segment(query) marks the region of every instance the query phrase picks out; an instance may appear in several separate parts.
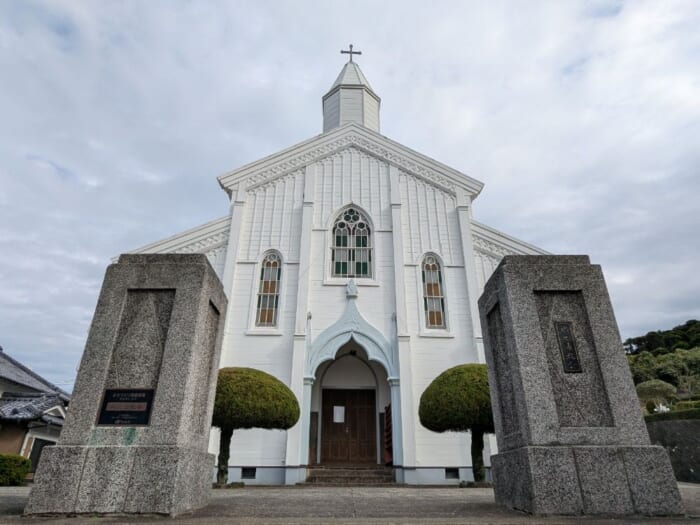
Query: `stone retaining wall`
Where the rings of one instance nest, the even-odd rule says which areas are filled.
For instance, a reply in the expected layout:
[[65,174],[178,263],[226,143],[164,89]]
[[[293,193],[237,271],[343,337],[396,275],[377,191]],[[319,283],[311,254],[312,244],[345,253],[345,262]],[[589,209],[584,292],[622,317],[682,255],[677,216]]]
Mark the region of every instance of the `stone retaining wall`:
[[652,443],[666,448],[669,453],[675,477],[680,481],[700,483],[700,419],[691,419],[687,420],[677,420],[650,422],[646,422],[650,438]]

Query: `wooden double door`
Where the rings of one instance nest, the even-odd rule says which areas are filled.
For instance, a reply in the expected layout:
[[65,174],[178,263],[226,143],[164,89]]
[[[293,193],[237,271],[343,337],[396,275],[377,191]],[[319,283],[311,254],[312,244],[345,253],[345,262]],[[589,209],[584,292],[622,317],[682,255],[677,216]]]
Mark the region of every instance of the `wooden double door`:
[[376,463],[377,459],[376,446],[377,439],[376,428],[376,402],[374,390],[324,389],[322,393],[321,459],[321,463]]

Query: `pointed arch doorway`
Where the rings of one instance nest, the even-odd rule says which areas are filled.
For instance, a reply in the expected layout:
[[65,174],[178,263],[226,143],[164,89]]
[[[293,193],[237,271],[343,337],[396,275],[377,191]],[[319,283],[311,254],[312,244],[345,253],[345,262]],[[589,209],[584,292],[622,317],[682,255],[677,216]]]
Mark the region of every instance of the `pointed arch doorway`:
[[387,447],[391,447],[390,418],[387,414],[391,395],[386,371],[381,364],[369,360],[363,347],[352,338],[338,350],[334,360],[322,363],[317,370],[318,380],[312,393],[312,428],[312,435],[317,445],[312,453],[312,462],[325,465],[345,465],[383,464],[387,457]]

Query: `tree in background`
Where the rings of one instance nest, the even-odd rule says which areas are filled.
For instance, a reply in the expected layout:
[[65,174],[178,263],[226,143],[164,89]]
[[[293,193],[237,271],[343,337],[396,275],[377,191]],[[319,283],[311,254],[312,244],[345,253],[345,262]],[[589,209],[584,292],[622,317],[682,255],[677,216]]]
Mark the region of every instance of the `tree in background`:
[[691,349],[696,347],[700,347],[700,321],[694,320],[690,320],[685,323],[677,326],[670,330],[661,330],[647,333],[646,335],[627,339],[624,343],[625,351],[629,354],[638,354],[645,351],[649,352],[654,355],[659,355],[672,352],[678,349]]
[[653,379],[639,384],[636,388],[638,397],[642,403],[653,403],[655,407],[668,403],[675,398],[677,390],[673,385],[657,379]]
[[656,359],[649,351],[644,351],[638,354],[628,356],[628,359],[633,378],[634,383],[637,384],[656,378],[655,371]]
[[483,449],[484,445],[484,434],[494,432],[494,426],[490,398],[486,364],[464,364],[448,369],[433,380],[423,393],[420,400],[419,415],[421,424],[430,430],[437,432],[453,431],[458,432],[471,431],[471,458],[475,482],[480,482],[484,480]]
[[217,484],[222,485],[227,482],[231,439],[235,429],[261,428],[266,429],[289,429],[298,421],[300,413],[298,402],[291,390],[283,383],[274,377],[262,371],[249,368],[232,367],[219,369],[212,425],[221,429],[217,471]]
[[624,343],[625,351],[629,354],[628,359],[634,382],[638,385],[657,378],[678,388],[677,394],[680,399],[696,399],[700,390],[700,321],[692,320],[688,321],[669,330],[661,330],[647,333],[646,335],[627,339]]
[[659,379],[677,387],[679,397],[687,397],[695,395],[700,391],[700,346],[692,349],[677,349],[670,353],[666,353],[655,356],[649,352],[645,351],[635,355],[629,355],[628,359],[634,382],[638,384],[654,379]]

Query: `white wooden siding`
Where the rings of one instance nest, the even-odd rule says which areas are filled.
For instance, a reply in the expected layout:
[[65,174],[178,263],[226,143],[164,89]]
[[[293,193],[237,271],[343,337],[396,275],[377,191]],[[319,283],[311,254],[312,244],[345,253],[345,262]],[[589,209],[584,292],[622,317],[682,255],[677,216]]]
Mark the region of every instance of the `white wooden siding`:
[[299,245],[304,182],[304,170],[299,170],[267,185],[252,189],[248,195],[243,220],[238,261],[257,261],[264,251],[273,248],[281,252],[285,262],[299,260]]
[[[280,310],[278,325],[281,335],[247,335],[251,321],[251,309],[255,308],[259,265],[238,263],[229,302],[231,306],[228,313],[230,320],[226,339],[228,344],[222,351],[220,367],[236,366],[253,368],[265,371],[290,386],[293,338],[296,308],[296,300],[298,264],[283,264],[281,285]],[[286,451],[286,432],[269,430],[251,429],[253,430],[237,430],[234,434],[231,447],[230,465],[257,466],[278,466],[283,464]]]
[[227,337],[228,344],[222,353],[221,366],[244,366],[264,370],[289,385],[291,374],[291,354],[296,308],[296,300],[298,264],[283,264],[280,288],[280,308],[278,326],[281,335],[249,335],[245,333],[254,328],[254,320],[251,309],[255,309],[257,297],[256,292],[259,281],[259,264],[239,264],[229,298],[229,318]]
[[[393,259],[391,232],[384,231],[373,234],[374,252],[374,280],[378,286],[359,286],[359,295],[356,301],[360,313],[372,324],[383,333],[388,340],[392,337],[393,323],[392,317],[395,311]],[[341,317],[347,303],[345,286],[327,285],[328,269],[325,265],[330,265],[330,237],[326,231],[315,230],[312,235],[312,249],[309,285],[309,310],[312,315],[312,335],[314,339]]]
[[339,89],[340,99],[340,105],[341,109],[340,116],[340,126],[352,122],[363,123],[363,89]]
[[478,287],[482,290],[486,282],[505,255],[546,255],[548,252],[527,243],[511,237],[485,225],[472,221],[474,252],[474,263]]
[[[446,308],[449,329],[444,332],[454,337],[426,337],[419,335],[424,324],[422,290],[420,283],[420,266],[406,267],[406,294],[408,327],[411,338],[411,364],[414,408],[418,410],[421,395],[430,383],[441,373],[447,369],[460,364],[479,361],[474,345],[468,298],[466,294],[466,278],[463,268],[445,268],[444,273]],[[414,429],[405,429],[415,434],[416,452],[416,466],[439,466],[450,467],[470,465],[468,436],[456,433],[435,433],[424,428],[416,416]]]
[[365,93],[363,99],[364,125],[369,128],[379,132],[379,102],[371,96]]
[[285,431],[279,430],[249,429],[242,429],[234,431],[231,443],[229,465],[244,466],[279,466],[284,463],[287,435]]
[[455,197],[402,171],[399,178],[402,206],[402,222],[404,242],[404,257],[406,263],[417,262],[424,253],[432,251],[438,254],[446,265],[463,265],[463,259]]
[[314,228],[326,228],[342,206],[352,203],[356,204],[369,214],[375,230],[391,230],[391,214],[388,164],[353,147],[349,147],[328,157],[308,168],[315,170],[316,180],[314,219]]
[[227,245],[225,244],[214,249],[206,251],[205,253],[210,263],[214,269],[220,279],[222,279],[224,270],[226,251]]
[[477,283],[479,290],[483,290],[485,284],[500,262],[502,257],[487,253],[479,250],[475,250],[474,253]]
[[324,122],[324,132],[337,127],[340,119],[340,107],[339,103],[340,99],[340,95],[338,91],[326,99],[323,104]]

